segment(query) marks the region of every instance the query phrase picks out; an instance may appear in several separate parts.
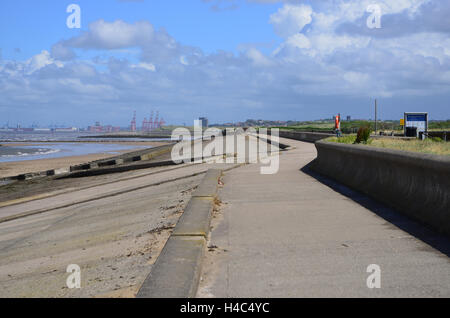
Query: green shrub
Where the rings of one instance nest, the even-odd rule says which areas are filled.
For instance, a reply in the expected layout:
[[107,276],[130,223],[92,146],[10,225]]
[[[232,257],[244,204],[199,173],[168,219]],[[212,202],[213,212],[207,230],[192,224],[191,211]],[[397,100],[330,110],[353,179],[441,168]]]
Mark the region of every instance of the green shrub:
[[356,136],[354,135],[346,135],[348,136],[344,136],[337,138],[337,142],[342,143],[350,144],[355,142]]
[[352,144],[355,142],[356,136],[355,134],[351,135],[345,135],[341,137],[329,137],[326,139],[325,139],[326,141],[339,143]]
[[371,131],[369,127],[367,126],[363,126],[358,129],[357,135],[356,139],[354,143],[357,144],[361,143],[366,144],[368,143]]

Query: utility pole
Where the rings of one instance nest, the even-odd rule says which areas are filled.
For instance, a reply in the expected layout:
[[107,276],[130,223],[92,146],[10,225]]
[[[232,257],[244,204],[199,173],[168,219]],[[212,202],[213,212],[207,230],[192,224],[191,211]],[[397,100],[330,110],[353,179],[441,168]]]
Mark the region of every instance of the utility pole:
[[375,136],[377,133],[377,101],[375,98]]

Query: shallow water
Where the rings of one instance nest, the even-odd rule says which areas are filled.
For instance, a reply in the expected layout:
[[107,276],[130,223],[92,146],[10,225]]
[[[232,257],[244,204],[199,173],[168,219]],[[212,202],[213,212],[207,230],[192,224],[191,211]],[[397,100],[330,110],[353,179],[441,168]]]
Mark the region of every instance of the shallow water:
[[118,141],[166,141],[171,139],[169,138],[160,138],[156,139],[152,138],[96,138],[95,136],[100,134],[72,132],[63,133],[65,132],[52,133],[42,132],[0,132],[0,143],[12,141],[18,142],[29,141],[43,141],[77,141],[81,142],[92,141],[113,141],[111,142]]
[[76,156],[101,153],[116,155],[122,150],[128,150],[138,148],[152,148],[149,146],[139,146],[115,144],[89,143],[72,143],[68,142],[62,143],[33,143],[28,146],[14,147],[8,146],[9,142],[3,144],[0,148],[0,162],[12,162],[28,160],[32,160],[64,157],[71,156]]

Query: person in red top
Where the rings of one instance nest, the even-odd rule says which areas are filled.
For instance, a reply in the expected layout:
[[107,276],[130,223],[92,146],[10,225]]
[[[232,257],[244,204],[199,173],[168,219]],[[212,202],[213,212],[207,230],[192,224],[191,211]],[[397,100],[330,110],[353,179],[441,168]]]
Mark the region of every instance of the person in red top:
[[337,137],[341,137],[340,122],[340,115],[339,113],[336,117],[335,115],[335,130]]

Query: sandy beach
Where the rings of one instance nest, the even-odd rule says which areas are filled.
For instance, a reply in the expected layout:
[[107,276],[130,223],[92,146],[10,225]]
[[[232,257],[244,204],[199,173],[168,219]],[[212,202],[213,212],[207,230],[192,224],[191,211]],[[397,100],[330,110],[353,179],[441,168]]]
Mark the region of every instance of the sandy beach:
[[[0,178],[18,175],[20,174],[34,172],[63,168],[96,160],[117,156],[117,154],[105,153],[99,153],[95,154],[91,154],[75,156],[70,156],[55,158],[32,160],[28,160],[13,162],[0,162]],[[117,153],[125,153],[143,149],[142,146],[150,147],[154,147],[167,144],[167,142],[159,142],[151,141],[145,142],[118,141],[114,142],[98,142],[96,143],[109,144],[117,144],[131,146],[135,146],[137,147],[125,150],[118,150]],[[15,143],[7,145],[18,147],[31,145],[29,143]]]

